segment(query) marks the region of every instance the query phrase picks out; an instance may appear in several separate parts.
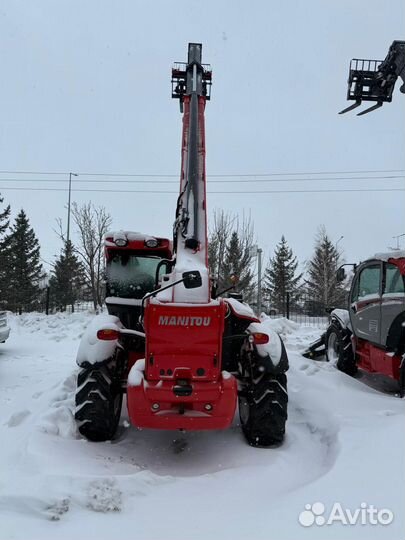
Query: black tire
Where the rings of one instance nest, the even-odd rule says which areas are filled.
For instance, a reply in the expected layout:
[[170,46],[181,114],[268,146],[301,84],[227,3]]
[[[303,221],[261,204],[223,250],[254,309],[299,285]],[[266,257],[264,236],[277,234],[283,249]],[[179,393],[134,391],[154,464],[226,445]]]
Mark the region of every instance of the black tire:
[[77,387],[75,399],[76,406],[75,417],[79,432],[88,440],[97,442],[110,440],[115,436],[119,421],[121,412],[123,392],[120,386],[119,381],[115,380],[107,366],[84,368],[79,372],[77,382]]
[[273,375],[263,374],[259,380],[257,379],[251,382],[247,388],[239,393],[239,412],[242,429],[247,442],[252,446],[257,447],[266,447],[280,444],[284,439],[287,416],[287,406],[288,402],[287,385],[287,378],[285,374]]
[[327,361],[336,363],[337,369],[351,376],[355,375],[358,370],[355,359],[351,342],[351,335],[349,330],[343,328],[336,322],[332,322],[326,332],[326,355]]

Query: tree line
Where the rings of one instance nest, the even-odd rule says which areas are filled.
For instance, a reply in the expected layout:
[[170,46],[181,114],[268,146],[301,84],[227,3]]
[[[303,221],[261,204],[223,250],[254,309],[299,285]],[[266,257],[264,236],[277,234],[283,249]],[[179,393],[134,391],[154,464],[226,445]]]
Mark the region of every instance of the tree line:
[[[304,263],[304,271],[298,271],[299,263],[283,234],[270,259],[265,262],[261,283],[263,301],[262,306],[267,313],[286,315],[288,306],[291,311],[305,312],[309,315],[324,315],[326,307],[344,306],[346,295],[345,285],[336,281],[336,270],[343,262],[342,256],[326,231],[325,227],[321,226],[316,235],[312,257]],[[210,231],[209,254],[209,262],[212,275],[216,281],[217,291],[233,290],[243,296],[244,300],[256,308],[258,278],[253,271],[257,249],[254,240],[253,224],[250,218],[241,221],[236,217],[221,211],[214,214],[213,226]],[[239,279],[234,286],[235,276]]]
[[[73,202],[71,213],[78,232],[78,239],[76,244],[66,237],[63,231],[61,221],[58,220],[59,229],[57,233],[62,244],[59,256],[53,261],[50,273],[45,272],[40,255],[40,245],[25,211],[21,208],[12,225],[10,221],[11,209],[9,204],[0,211],[0,308],[19,313],[41,309],[45,292],[49,291],[49,306],[63,312],[70,305],[72,312],[77,301],[91,301],[95,310],[103,304],[103,238],[112,222],[111,218],[103,207],[97,208],[90,203],[79,206]],[[5,201],[0,197],[0,205]]]
[[[112,222],[111,217],[103,207],[97,208],[90,203],[79,206],[73,202],[71,212],[77,231],[76,244],[65,237],[61,220],[57,220],[59,229],[57,233],[61,241],[61,251],[52,264],[51,271],[46,275],[41,259],[39,242],[24,210],[20,210],[11,225],[10,220],[11,210],[9,205],[0,209],[0,308],[20,313],[40,309],[44,298],[44,291],[49,288],[49,306],[62,312],[69,306],[72,312],[77,301],[90,301],[95,309],[103,305],[104,296],[104,264],[103,239]],[[342,262],[341,255],[322,226],[316,235],[313,255],[305,265],[305,273],[298,270],[298,261],[283,235],[276,247],[273,254],[264,265],[261,283],[264,311],[286,315],[288,301],[291,310],[304,311],[311,315],[322,315],[326,306],[338,306],[344,302],[345,288],[336,279],[336,269]],[[243,296],[243,300],[256,307],[258,280],[254,270],[257,249],[251,216],[238,217],[221,211],[215,211],[210,229],[208,255],[211,274],[217,295],[224,295],[233,292]],[[0,196],[0,205],[4,202]]]

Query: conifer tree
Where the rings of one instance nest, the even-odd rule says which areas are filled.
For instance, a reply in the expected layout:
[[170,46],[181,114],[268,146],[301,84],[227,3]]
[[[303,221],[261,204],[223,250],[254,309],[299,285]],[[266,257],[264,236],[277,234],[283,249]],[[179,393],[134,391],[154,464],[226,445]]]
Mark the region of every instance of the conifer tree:
[[70,240],[65,242],[59,258],[55,262],[51,278],[49,283],[51,294],[52,302],[60,311],[65,311],[67,306],[70,305],[73,313],[75,303],[80,296],[80,292],[85,280],[83,267],[74,251],[74,246]]
[[326,307],[336,307],[344,303],[345,295],[343,284],[337,282],[336,277],[336,271],[341,263],[339,254],[331,240],[327,234],[325,228],[321,227],[318,232],[315,244],[315,250],[312,258],[308,263],[306,284],[307,294],[310,300],[309,311],[314,315],[323,315]]
[[290,296],[290,304],[292,308],[297,301],[300,294],[300,281],[303,273],[297,274],[298,261],[297,260],[283,235],[280,242],[276,247],[273,258],[271,258],[264,274],[264,291],[272,308],[286,316],[287,306],[287,292]]
[[253,287],[252,283],[253,277],[250,267],[252,257],[248,248],[242,245],[237,231],[233,231],[228,244],[225,250],[225,255],[223,265],[222,281],[221,285],[223,289],[228,288],[232,283],[232,276],[238,277],[238,281],[235,287],[235,291],[243,293],[244,299],[248,300],[251,295]]
[[8,287],[6,297],[8,308],[19,313],[35,309],[38,305],[40,294],[39,281],[43,277],[42,266],[40,262],[40,250],[39,243],[24,211],[25,210],[21,210],[5,240],[7,253],[6,257],[8,262],[7,275]]
[[[8,269],[7,248],[7,244],[5,234],[9,226],[10,207],[9,205],[0,212],[0,307],[5,307],[4,302],[5,302],[6,294],[8,288],[7,279]],[[4,199],[0,196],[0,203],[3,203]]]

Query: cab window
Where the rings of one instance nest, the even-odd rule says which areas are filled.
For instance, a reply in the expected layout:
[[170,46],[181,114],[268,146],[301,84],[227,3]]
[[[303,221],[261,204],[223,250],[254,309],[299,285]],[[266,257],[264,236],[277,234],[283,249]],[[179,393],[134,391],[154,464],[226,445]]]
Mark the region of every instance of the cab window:
[[359,298],[360,300],[370,295],[379,295],[380,293],[381,270],[381,266],[378,264],[366,267],[362,270],[360,274],[357,282],[355,287],[353,291],[352,301],[357,301]]
[[386,280],[384,293],[405,293],[404,282],[404,277],[401,275],[398,267],[392,264],[388,263],[386,266]]
[[155,289],[155,279],[157,266],[161,259],[157,257],[144,257],[123,252],[125,253],[115,253],[107,263],[107,280],[108,284],[107,291],[107,296],[112,296],[124,298],[142,299],[145,294]]

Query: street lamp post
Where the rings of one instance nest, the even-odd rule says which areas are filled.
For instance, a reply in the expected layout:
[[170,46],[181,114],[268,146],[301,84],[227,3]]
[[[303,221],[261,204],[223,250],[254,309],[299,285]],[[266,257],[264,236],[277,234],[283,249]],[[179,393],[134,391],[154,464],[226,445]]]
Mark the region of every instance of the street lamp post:
[[256,245],[251,247],[250,255],[254,257],[257,256],[258,260],[258,271],[257,276],[258,280],[257,287],[257,312],[260,317],[262,309],[262,288],[261,284],[262,276],[262,254],[263,250]]
[[396,239],[396,244],[397,242],[396,249],[397,250],[401,249],[400,248],[399,243],[399,238],[400,238],[405,236],[405,232],[404,234],[397,235],[392,237],[394,239]]
[[258,261],[258,281],[257,302],[257,309],[259,318],[262,310],[262,289],[261,285],[262,275],[262,249],[258,247],[257,251]]
[[78,177],[78,174],[70,172],[69,175],[69,180],[68,199],[68,209],[67,228],[67,242],[69,242],[70,238],[70,217],[71,199],[71,192],[72,180],[72,176]]

